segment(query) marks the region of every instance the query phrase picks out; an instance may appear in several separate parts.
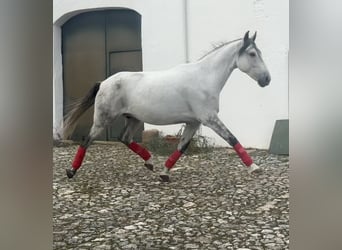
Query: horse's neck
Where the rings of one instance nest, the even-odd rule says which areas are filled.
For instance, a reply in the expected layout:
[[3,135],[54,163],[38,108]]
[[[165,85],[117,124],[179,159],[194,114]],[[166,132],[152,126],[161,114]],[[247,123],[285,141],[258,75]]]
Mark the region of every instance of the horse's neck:
[[208,69],[207,73],[208,73],[207,77],[208,81],[207,86],[211,86],[211,89],[218,94],[219,94],[224,86],[230,75],[237,66],[236,65],[235,59],[239,49],[241,46],[241,41],[236,42],[231,43],[233,44],[228,44],[220,48],[203,58],[200,62],[201,66]]

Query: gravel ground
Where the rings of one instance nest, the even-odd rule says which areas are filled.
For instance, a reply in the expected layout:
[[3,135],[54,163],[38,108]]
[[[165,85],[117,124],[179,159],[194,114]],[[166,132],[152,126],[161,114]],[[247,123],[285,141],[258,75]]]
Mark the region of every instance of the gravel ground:
[[[53,154],[54,169],[53,194],[53,249],[209,249],[265,249],[280,250],[289,249],[289,161],[288,156],[269,155],[265,150],[250,150],[251,157],[264,169],[260,175],[249,176],[235,153],[221,148],[209,153],[182,157],[175,166],[169,183],[160,183],[157,173],[152,173],[143,166],[143,161],[121,144],[108,145],[96,144],[89,148],[83,165],[74,178],[69,180],[65,174],[65,169],[69,167],[78,146],[54,147]],[[157,172],[161,171],[165,157],[155,156],[154,161]]]

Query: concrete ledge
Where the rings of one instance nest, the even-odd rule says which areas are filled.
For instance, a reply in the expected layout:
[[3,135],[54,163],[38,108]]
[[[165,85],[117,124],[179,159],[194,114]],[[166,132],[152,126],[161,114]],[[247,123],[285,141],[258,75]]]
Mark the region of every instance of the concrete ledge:
[[289,155],[289,120],[287,119],[285,120],[276,120],[273,132],[269,149],[270,154]]

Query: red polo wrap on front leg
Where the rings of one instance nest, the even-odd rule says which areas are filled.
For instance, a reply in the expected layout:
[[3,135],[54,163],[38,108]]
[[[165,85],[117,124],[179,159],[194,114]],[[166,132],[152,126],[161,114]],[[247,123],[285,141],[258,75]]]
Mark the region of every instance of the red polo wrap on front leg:
[[81,146],[79,146],[78,150],[74,158],[74,160],[72,164],[72,167],[76,170],[80,167],[84,158],[86,152],[86,148],[85,148]]
[[181,152],[177,150],[177,151],[174,152],[168,159],[165,163],[165,166],[170,169],[174,166],[177,161],[181,156],[182,154]]
[[150,159],[151,155],[147,150],[135,142],[133,142],[128,145],[128,146],[131,150],[137,154],[143,159],[146,161],[149,159]]
[[238,144],[234,145],[234,148],[237,153],[245,165],[248,167],[251,165],[252,165],[253,161],[245,150],[240,143],[236,143]]

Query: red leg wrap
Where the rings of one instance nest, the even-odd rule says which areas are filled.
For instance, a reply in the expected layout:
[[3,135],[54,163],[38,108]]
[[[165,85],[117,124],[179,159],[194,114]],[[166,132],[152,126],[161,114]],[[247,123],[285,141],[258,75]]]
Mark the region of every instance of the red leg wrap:
[[236,143],[238,144],[234,145],[234,148],[237,153],[245,165],[248,167],[251,165],[252,165],[253,161],[245,150],[240,143]]
[[146,161],[149,159],[150,159],[151,155],[147,150],[135,142],[133,142],[128,145],[128,146],[131,150],[137,154],[143,159]]
[[72,164],[72,167],[77,170],[81,165],[84,158],[86,152],[86,148],[85,148],[81,146],[79,146],[78,150],[74,158],[74,160]]
[[182,154],[181,152],[177,150],[177,151],[174,152],[168,159],[165,163],[165,166],[170,169],[173,167]]

